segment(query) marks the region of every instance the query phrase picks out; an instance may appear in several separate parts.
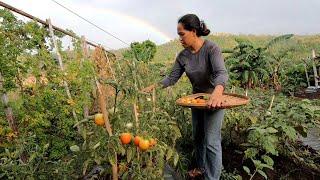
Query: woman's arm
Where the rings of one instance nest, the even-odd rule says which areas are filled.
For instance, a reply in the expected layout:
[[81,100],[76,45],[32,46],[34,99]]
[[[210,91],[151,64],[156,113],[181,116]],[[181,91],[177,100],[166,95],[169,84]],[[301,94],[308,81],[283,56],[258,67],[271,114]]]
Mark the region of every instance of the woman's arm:
[[178,56],[172,69],[169,75],[170,76],[168,76],[158,83],[159,86],[162,86],[162,88],[166,88],[166,87],[174,85],[180,78],[184,72],[185,70],[183,65],[181,64],[179,56]]
[[221,107],[222,101],[223,101],[222,97],[223,97],[224,86],[220,85],[217,85],[212,93],[208,102],[207,105],[210,108],[214,108],[219,107],[217,108]]
[[214,84],[215,87],[207,104],[209,108],[221,107],[222,101],[222,97],[224,89],[228,79],[228,75],[223,58],[220,48],[217,46],[216,46],[211,49],[209,59],[211,63],[212,69],[213,74]]
[[180,62],[178,56],[173,67],[169,75],[161,81],[151,85],[141,90],[143,92],[150,92],[155,88],[161,87],[162,88],[166,88],[166,87],[174,85],[180,78],[184,72],[185,71],[184,67]]

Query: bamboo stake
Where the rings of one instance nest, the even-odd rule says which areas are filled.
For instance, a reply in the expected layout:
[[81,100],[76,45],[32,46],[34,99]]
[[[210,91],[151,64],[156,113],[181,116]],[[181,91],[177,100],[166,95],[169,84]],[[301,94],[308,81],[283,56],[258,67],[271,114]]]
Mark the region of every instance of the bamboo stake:
[[87,43],[85,36],[82,36],[81,39],[82,48],[84,57],[87,58],[88,58],[89,54]]
[[[5,113],[7,120],[9,124],[9,127],[17,134],[18,134],[18,130],[14,117],[12,108],[8,105],[9,102],[7,94],[4,91],[1,98],[3,105],[4,103],[5,109]],[[3,90],[3,80],[4,82],[2,75],[0,71],[0,90]]]
[[107,105],[105,97],[106,97],[105,92],[105,91],[102,87],[101,89],[101,85],[98,81],[98,87],[100,87],[101,94],[99,91],[98,95],[99,103],[101,112],[102,112],[104,118],[105,124],[106,129],[110,137],[111,136],[113,135],[110,122],[109,121],[108,115],[109,116],[107,109]]
[[310,87],[310,82],[307,70],[306,64],[304,64],[305,75],[306,75],[308,87]]
[[139,126],[139,121],[137,107],[136,102],[134,102],[133,104],[134,118],[135,116],[136,128],[140,127]]
[[152,95],[153,108],[153,112],[157,111],[156,110],[156,92],[155,88],[153,88]]
[[319,87],[318,80],[318,76],[316,67],[315,63],[315,59],[316,55],[315,57],[315,52],[316,51],[312,50],[312,57],[313,69],[314,73],[315,87],[318,88]]
[[269,112],[271,112],[271,109],[274,101],[275,95],[273,95],[272,98],[270,105],[268,109]]
[[[112,130],[108,115],[109,115],[107,109],[107,99],[106,95],[105,90],[95,76],[95,81],[97,86],[98,96],[99,103],[100,109],[103,115],[105,123],[106,130],[109,136],[113,136]],[[112,164],[112,179],[114,180],[118,180],[118,176],[117,159],[117,154],[116,152],[114,153],[115,159],[115,164]],[[98,68],[98,61],[101,60],[99,56],[95,61],[95,62]],[[104,78],[100,70],[100,78]]]
[[[62,57],[59,51],[59,50],[58,46],[57,41],[54,34],[52,24],[50,19],[47,19],[47,22],[49,26],[50,35],[56,51],[57,57],[58,55],[58,60],[59,66],[61,70],[62,73],[65,73],[64,66],[63,67]],[[71,94],[67,83],[64,79],[63,82],[68,98],[72,100]],[[77,124],[78,120],[76,113],[74,109],[72,109],[72,113],[74,118]],[[81,126],[77,125],[78,132],[80,132],[80,127]]]
[[115,155],[115,160],[116,164],[114,165],[112,165],[112,179],[114,180],[118,180],[118,173],[117,158],[117,154],[115,151],[114,157]]
[[[111,136],[113,135],[111,125],[109,121],[109,115],[107,109],[107,100],[105,88],[100,84],[99,80],[95,77],[95,81],[97,88],[98,93],[98,98],[100,109],[104,117],[106,130],[108,132],[109,136]],[[103,50],[100,46],[99,49],[96,49],[97,56],[94,57],[94,61],[98,70],[100,78],[106,78],[106,76],[103,72],[103,68],[102,70],[100,66],[99,68],[99,62],[103,62],[103,58],[102,60],[100,49]]]

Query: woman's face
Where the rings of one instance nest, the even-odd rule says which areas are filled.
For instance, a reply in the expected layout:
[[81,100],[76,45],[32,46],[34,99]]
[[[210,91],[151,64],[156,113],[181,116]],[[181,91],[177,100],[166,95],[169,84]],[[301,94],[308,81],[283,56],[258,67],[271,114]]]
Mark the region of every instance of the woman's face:
[[182,24],[180,23],[178,23],[177,30],[177,34],[178,32],[180,42],[184,48],[188,48],[188,47],[192,46],[193,43],[194,45],[195,39],[196,41],[197,36],[195,31],[189,31],[185,29],[184,28]]

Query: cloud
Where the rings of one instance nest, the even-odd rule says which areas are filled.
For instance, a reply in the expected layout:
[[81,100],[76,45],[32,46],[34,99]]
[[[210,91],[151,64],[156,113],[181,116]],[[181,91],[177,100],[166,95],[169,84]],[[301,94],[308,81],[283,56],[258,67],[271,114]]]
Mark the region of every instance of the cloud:
[[[317,14],[320,7],[320,1],[316,0],[300,1],[302,0],[260,0],[256,1],[250,0],[172,0],[153,1],[145,0],[93,0],[89,1],[85,0],[70,0],[68,1],[56,0],[66,6],[125,41],[129,43],[133,41],[142,41],[148,39],[160,44],[177,37],[176,32],[176,24],[179,17],[187,13],[195,13],[206,22],[209,28],[215,32],[241,33],[254,34],[275,34],[285,33],[306,34],[319,33],[320,27],[319,19]],[[114,49],[127,46],[114,38],[108,35],[55,4],[50,0],[38,1],[40,0],[5,0],[5,2],[25,11],[42,19],[51,18],[54,24],[63,28],[71,29],[79,35],[85,35],[87,39],[97,42]]]

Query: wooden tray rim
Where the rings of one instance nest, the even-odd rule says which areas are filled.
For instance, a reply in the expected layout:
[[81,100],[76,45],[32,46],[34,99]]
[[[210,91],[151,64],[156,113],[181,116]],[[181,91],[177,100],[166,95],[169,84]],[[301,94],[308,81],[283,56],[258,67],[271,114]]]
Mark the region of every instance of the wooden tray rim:
[[[185,107],[194,108],[209,109],[204,105],[206,104],[200,103],[202,104],[196,103],[198,104],[191,103],[185,104],[180,102],[182,98],[197,98],[197,97],[210,95],[212,94],[206,93],[195,93],[197,94],[193,94],[186,96],[182,97],[176,100],[176,104]],[[233,93],[223,93],[223,95],[225,95],[237,97],[243,99],[244,99],[243,103],[236,104],[227,106],[223,106],[220,108],[218,109],[226,109],[239,106],[248,104],[250,100],[251,99],[247,96],[237,94]]]

